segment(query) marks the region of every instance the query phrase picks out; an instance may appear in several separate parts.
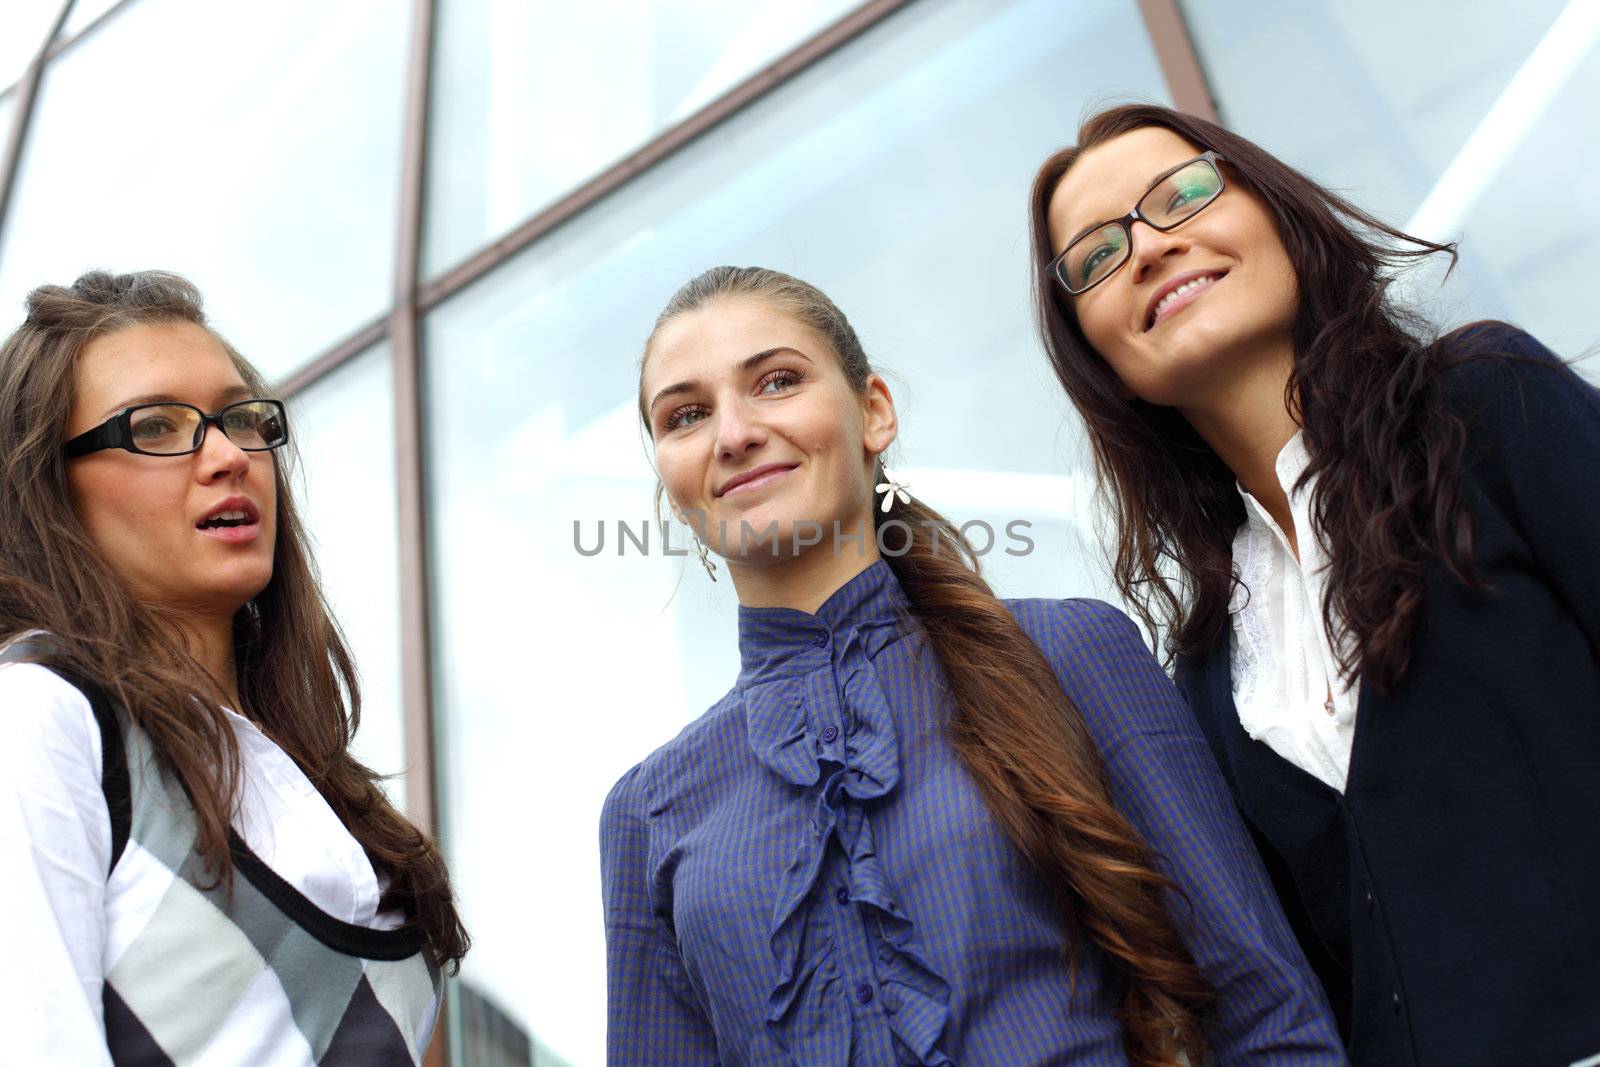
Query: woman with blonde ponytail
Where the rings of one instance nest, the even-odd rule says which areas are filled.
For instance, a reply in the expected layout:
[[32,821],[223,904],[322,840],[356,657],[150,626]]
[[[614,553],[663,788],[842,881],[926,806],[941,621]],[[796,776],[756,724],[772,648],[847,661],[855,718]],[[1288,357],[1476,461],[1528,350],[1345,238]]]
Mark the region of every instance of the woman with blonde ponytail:
[[893,401],[843,314],[815,287],[772,270],[718,267],[686,283],[658,318],[642,359],[640,408],[670,507],[726,565],[739,599],[740,676],[730,694],[617,783],[601,823],[611,1064],[1198,1064],[1344,1062],[1326,1003],[1283,919],[1193,719],[1125,616],[1100,602],[998,601],[955,527],[901,490],[880,464],[898,429]]

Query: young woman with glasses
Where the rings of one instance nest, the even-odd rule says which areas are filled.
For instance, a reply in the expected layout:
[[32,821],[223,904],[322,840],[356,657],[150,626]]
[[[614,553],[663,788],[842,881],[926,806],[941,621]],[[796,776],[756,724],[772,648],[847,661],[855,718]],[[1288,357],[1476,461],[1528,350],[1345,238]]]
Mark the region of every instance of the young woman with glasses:
[[1502,323],[1478,323],[1435,338],[1386,296],[1394,266],[1451,248],[1406,236],[1321,188],[1253,144],[1213,124],[1155,106],[1122,106],[1097,115],[1038,171],[1031,202],[1038,312],[1047,353],[1089,431],[1117,524],[1114,575],[1124,595],[1177,658],[1178,677],[1253,832],[1285,907],[1343,1022],[1358,1064],[1573,1063],[1600,1054],[1600,789],[1600,395],[1527,334]]
[[173,274],[87,274],[70,287],[44,286],[28,295],[26,320],[0,348],[0,871],[5,870],[10,974],[0,985],[9,1018],[6,1046],[19,1062],[93,1064],[236,1062],[287,1064],[420,1062],[433,1025],[441,967],[457,962],[468,947],[437,848],[386,801],[375,775],[349,754],[360,698],[352,660],[319,592],[282,460],[289,425],[257,373],[206,325],[197,290]]
[[738,596],[741,672],[730,694],[616,785],[604,808],[601,836],[609,985],[609,1061],[618,1064],[1023,1064],[1344,1062],[1330,1015],[1288,930],[1193,719],[1126,617],[1096,601],[997,601],[954,527],[887,477],[879,459],[898,433],[894,402],[843,313],[815,287],[768,269],[719,267],[691,280],[669,302],[646,345],[639,402],[666,497],[725,563]]

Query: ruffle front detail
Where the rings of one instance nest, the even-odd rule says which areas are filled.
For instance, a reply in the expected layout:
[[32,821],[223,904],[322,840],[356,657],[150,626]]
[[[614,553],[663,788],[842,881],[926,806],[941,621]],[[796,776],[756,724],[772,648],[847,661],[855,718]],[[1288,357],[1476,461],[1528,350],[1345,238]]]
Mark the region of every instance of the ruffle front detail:
[[[741,648],[746,664],[740,681],[748,710],[748,738],[759,761],[782,780],[806,791],[810,819],[786,870],[769,933],[776,975],[769,996],[768,1029],[798,1064],[844,1064],[861,1044],[855,1031],[857,1010],[875,1000],[888,1022],[898,1063],[951,1065],[939,1044],[948,1019],[949,986],[918,945],[913,919],[901,911],[892,882],[878,854],[871,825],[872,802],[891,793],[900,783],[899,749],[890,703],[872,661],[880,649],[900,638],[899,589],[886,565],[879,562],[836,593],[816,616],[775,609],[741,610]],[[870,941],[871,983],[847,976],[835,924],[857,922]]]

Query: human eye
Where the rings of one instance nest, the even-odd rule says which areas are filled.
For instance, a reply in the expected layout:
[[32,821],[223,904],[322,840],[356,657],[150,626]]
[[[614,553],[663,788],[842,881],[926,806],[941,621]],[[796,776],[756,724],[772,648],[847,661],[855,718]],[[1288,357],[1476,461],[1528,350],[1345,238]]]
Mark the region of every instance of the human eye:
[[226,431],[238,431],[251,432],[257,430],[262,422],[258,412],[250,408],[237,408],[228,410],[223,413],[223,426]]
[[1123,260],[1126,247],[1126,238],[1121,228],[1113,224],[1083,238],[1071,248],[1068,258],[1069,270],[1074,285],[1079,288],[1085,288],[1114,269]]
[[802,380],[803,376],[800,372],[786,369],[777,369],[763,376],[758,385],[757,393],[769,395],[787,390],[798,384]]
[[662,427],[664,432],[695,424],[705,418],[707,413],[702,405],[690,404],[681,406],[669,413],[663,422]]
[[180,417],[169,411],[161,409],[136,412],[130,419],[130,431],[135,440],[144,442],[157,441],[178,434]]
[[1114,255],[1115,251],[1109,243],[1102,242],[1090,248],[1085,254],[1080,264],[1079,275],[1079,280],[1086,283],[1103,263]]
[[1198,162],[1182,169],[1164,181],[1166,189],[1164,204],[1167,215],[1181,214],[1195,205],[1203,203],[1216,195],[1220,188],[1220,180],[1217,173],[1211,166]]

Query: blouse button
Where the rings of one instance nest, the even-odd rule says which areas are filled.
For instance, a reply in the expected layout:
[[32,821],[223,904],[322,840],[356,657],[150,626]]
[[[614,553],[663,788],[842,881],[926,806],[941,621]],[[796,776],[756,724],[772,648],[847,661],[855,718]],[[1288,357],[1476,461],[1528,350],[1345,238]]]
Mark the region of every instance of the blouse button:
[[815,639],[815,644],[819,647],[826,647],[830,640],[829,635],[825,632],[818,634]]
[[874,994],[870,986],[864,983],[859,985],[856,991],[856,996],[859,1002],[864,1005],[868,1004],[873,1000]]
[[836,740],[838,734],[838,730],[835,726],[830,724],[824,727],[821,733],[822,740],[826,743],[831,743]]
[[834,895],[838,904],[842,906],[848,904],[850,899],[849,890],[842,886],[837,888]]

